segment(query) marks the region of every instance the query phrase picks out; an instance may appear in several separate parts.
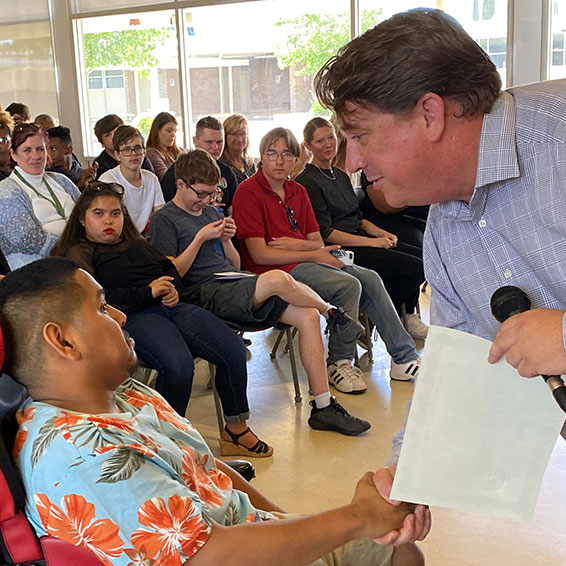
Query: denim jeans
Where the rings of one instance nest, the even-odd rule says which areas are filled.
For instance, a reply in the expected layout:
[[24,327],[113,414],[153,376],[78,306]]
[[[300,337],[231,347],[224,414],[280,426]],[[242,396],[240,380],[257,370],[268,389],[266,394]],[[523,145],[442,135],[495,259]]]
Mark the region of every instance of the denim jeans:
[[200,357],[216,365],[216,386],[221,401],[226,422],[237,423],[248,419],[246,352],[245,347],[240,337],[213,314],[197,306],[184,303],[180,303],[172,309],[159,304],[128,313],[125,328],[135,341],[135,350],[140,359],[148,366],[159,371],[155,388],[173,407],[180,414],[184,416],[191,392],[194,368],[194,357]]
[[[359,315],[359,306],[363,309],[383,340],[387,350],[394,362],[401,363],[412,361],[418,356],[414,342],[402,325],[380,277],[373,271],[356,265],[347,266],[340,270],[313,263],[301,263],[291,270],[290,274],[297,280],[303,282],[317,292],[324,300],[341,307],[356,321]],[[353,359],[356,343],[344,344],[330,334],[329,340],[327,364],[331,364],[340,359]]]

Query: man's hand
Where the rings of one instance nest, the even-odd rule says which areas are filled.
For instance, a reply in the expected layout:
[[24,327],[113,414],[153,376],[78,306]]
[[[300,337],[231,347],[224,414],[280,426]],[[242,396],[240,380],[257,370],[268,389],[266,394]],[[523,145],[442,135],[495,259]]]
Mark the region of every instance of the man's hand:
[[[431,514],[429,508],[424,505],[415,505],[413,509],[412,513],[405,516],[401,527],[391,531],[378,538],[374,538],[375,542],[382,545],[391,545],[396,546],[417,541],[424,540],[430,531],[431,525]],[[373,475],[372,481],[380,495],[390,504],[395,507],[407,504],[389,499],[396,467],[378,469]]]
[[325,246],[316,250],[312,252],[311,261],[314,263],[325,264],[329,265],[338,269],[342,269],[345,265],[344,263],[333,256],[330,252],[338,249],[342,246],[338,245],[331,245],[329,246]]
[[223,237],[222,236],[225,228],[226,222],[226,218],[210,223],[205,226],[199,230],[196,236],[200,241],[205,241]]
[[532,377],[540,375],[557,375],[566,374],[566,352],[564,348],[562,324],[564,311],[548,309],[535,309],[512,316],[502,324],[490,351],[488,359],[489,363],[496,363],[505,355],[506,361],[517,370],[522,377]]
[[152,295],[155,298],[165,295],[167,295],[174,291],[176,292],[174,285],[170,282],[174,279],[170,276],[162,276],[152,281],[149,285],[151,289]]
[[359,511],[359,517],[363,520],[364,527],[360,537],[376,539],[380,537],[387,536],[393,532],[396,532],[403,527],[404,521],[413,511],[414,505],[403,503],[393,505],[380,495],[373,481],[374,474],[371,472],[367,472],[358,483],[352,501]]
[[227,241],[231,239],[236,233],[236,225],[232,217],[225,217],[224,220],[224,226],[221,237],[220,237],[222,241]]
[[98,167],[98,163],[94,162],[92,165],[86,168],[82,169],[77,184],[78,188],[82,190],[92,181],[95,180]]

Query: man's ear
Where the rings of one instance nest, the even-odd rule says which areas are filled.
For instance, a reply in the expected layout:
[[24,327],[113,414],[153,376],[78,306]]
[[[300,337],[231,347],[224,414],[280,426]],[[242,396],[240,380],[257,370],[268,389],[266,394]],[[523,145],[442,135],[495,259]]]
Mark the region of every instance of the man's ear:
[[433,143],[440,141],[446,127],[446,105],[444,99],[436,93],[429,92],[422,96],[417,105],[417,110],[420,114],[422,118],[422,123],[424,128],[425,136]]
[[196,147],[196,144],[197,138],[198,137],[194,136],[192,138],[193,143],[193,147],[197,148]]
[[73,149],[72,145],[68,145],[66,149],[66,153],[64,154],[68,155],[72,154],[73,150]]
[[69,331],[69,327],[66,327],[58,323],[48,322],[43,329],[43,336],[46,343],[51,349],[51,353],[56,355],[69,361],[78,361],[81,357],[81,353],[77,350],[74,338],[73,333]]
[[186,188],[186,186],[185,182],[181,179],[177,179],[176,182],[176,186],[177,190],[184,189]]

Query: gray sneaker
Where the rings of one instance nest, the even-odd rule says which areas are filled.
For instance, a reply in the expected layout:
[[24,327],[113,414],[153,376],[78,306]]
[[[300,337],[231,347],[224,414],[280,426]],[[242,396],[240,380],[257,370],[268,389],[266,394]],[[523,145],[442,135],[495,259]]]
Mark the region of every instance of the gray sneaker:
[[346,344],[353,343],[357,340],[357,338],[365,332],[365,328],[360,322],[355,320],[351,317],[340,307],[332,307],[328,312],[327,326],[330,333],[336,333],[336,334],[342,342]]
[[316,430],[328,430],[335,431],[348,436],[356,436],[370,429],[371,425],[369,422],[350,415],[336,400],[332,395],[330,405],[322,409],[316,408],[314,401],[310,403],[312,407],[311,414],[308,423],[310,427]]

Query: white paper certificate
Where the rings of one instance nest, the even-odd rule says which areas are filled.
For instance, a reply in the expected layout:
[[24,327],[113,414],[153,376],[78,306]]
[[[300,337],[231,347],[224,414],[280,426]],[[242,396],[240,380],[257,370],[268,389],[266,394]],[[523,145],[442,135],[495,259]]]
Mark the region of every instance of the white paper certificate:
[[466,333],[439,327],[430,327],[413,399],[392,492],[392,499],[478,512],[530,521],[535,508],[544,472],[565,418],[542,378],[524,379],[504,360],[492,366],[487,360],[491,342]]

